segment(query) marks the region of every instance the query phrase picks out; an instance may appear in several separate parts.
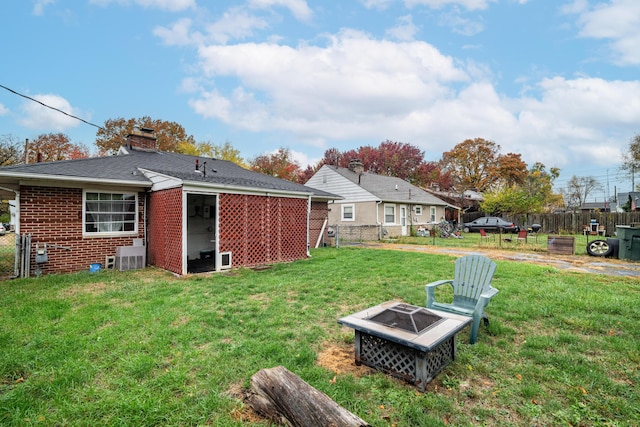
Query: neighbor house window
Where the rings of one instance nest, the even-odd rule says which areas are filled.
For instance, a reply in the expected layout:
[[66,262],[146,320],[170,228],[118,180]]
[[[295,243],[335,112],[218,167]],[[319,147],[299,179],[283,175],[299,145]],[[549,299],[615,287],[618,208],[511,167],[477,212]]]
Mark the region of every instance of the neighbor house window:
[[99,235],[102,234],[129,234],[137,232],[137,193],[114,193],[85,191],[84,196],[84,220],[83,229],[85,234]]
[[418,205],[417,204],[414,208],[415,210],[415,214],[418,215],[422,215],[422,206]]
[[395,209],[396,211],[396,206],[394,205],[385,205],[384,208],[384,219],[386,224],[394,224],[396,220]]
[[430,207],[430,222],[436,222],[436,207],[432,207],[434,206]]
[[354,221],[354,207],[353,203],[348,205],[342,205],[342,220],[345,221]]

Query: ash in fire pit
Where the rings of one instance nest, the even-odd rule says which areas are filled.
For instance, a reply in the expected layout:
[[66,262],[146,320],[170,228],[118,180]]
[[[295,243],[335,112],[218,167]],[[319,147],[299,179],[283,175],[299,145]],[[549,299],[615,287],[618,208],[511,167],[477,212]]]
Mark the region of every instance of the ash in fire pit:
[[406,304],[398,304],[385,310],[378,314],[367,319],[387,326],[404,330],[408,332],[419,334],[428,329],[436,325],[444,319],[426,310],[426,309]]

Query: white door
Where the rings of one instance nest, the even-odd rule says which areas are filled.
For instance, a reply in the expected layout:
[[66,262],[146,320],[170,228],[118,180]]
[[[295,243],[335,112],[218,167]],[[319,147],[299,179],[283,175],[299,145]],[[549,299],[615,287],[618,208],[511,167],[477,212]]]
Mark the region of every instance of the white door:
[[400,215],[401,235],[406,237],[407,233],[407,208],[405,205],[401,205],[400,208]]

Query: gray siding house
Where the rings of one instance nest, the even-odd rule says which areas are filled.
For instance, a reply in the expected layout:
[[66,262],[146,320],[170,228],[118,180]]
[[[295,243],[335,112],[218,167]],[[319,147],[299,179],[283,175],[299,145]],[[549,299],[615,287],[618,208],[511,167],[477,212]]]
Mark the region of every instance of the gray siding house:
[[349,169],[328,165],[322,166],[305,184],[306,186],[341,196],[342,199],[329,202],[328,226],[376,226],[380,231],[378,238],[410,235],[412,226],[415,230],[429,228],[446,217],[446,210],[454,210],[456,219],[459,208],[449,204],[430,193],[399,178],[386,176],[365,172],[361,162],[356,160],[351,162]]

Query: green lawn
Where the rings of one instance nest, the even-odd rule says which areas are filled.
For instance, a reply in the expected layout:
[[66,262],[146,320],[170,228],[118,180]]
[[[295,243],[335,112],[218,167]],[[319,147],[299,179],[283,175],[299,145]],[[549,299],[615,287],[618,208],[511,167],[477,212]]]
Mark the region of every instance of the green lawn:
[[227,273],[180,278],[154,269],[125,273],[105,271],[0,282],[0,425],[235,426],[270,425],[253,417],[239,397],[257,370],[282,365],[373,426],[640,426],[640,304],[640,282],[636,279],[559,271],[551,267],[500,260],[493,285],[500,290],[487,309],[491,322],[489,329],[481,327],[477,345],[467,345],[468,328],[458,335],[458,359],[443,370],[422,394],[408,384],[368,369],[353,370],[353,359],[346,357],[337,373],[317,362],[328,348],[352,352],[353,332],[336,324],[338,318],[386,300],[397,299],[416,305],[424,304],[424,283],[452,276],[454,257],[421,253],[357,248],[326,248],[313,250],[310,259],[259,270],[244,269]]

